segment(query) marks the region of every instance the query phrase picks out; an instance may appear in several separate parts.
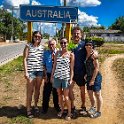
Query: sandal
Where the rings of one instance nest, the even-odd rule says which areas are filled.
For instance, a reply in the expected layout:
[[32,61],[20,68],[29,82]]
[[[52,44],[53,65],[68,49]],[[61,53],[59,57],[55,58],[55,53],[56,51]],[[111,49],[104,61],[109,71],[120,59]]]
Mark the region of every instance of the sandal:
[[93,114],[89,116],[92,118],[96,118],[101,116],[101,112],[96,112]]
[[57,117],[62,118],[63,114],[62,110],[61,113],[60,111],[57,115]]
[[27,117],[29,118],[33,118],[34,117],[31,111],[27,111]]

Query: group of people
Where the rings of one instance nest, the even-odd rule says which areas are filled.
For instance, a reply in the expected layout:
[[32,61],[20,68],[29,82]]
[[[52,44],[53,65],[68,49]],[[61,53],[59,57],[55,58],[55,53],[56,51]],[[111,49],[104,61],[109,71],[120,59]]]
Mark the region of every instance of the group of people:
[[[31,101],[32,103],[32,97],[34,93],[34,112],[35,114],[39,114],[39,109],[37,105],[40,93],[40,89],[41,83],[44,79],[43,96],[42,109],[41,113],[46,114],[48,110],[51,91],[53,95],[53,99],[54,107],[58,113],[57,116],[61,118],[63,116],[65,104],[67,108],[67,114],[65,118],[66,120],[70,120],[71,118],[76,116],[77,112],[74,103],[75,98],[74,97],[74,87],[75,83],[79,86],[80,90],[81,102],[81,109],[80,114],[85,115],[89,114],[88,115],[92,118],[96,118],[101,116],[102,98],[101,93],[101,89],[102,77],[99,70],[98,53],[94,48],[94,43],[91,41],[86,42],[83,38],[83,32],[80,27],[74,27],[72,31],[72,38],[74,43],[77,44],[76,48],[72,49],[72,51],[68,51],[68,42],[66,38],[64,37],[60,39],[60,49],[56,49],[56,40],[52,39],[48,41],[48,48],[50,49],[45,49],[42,43],[42,35],[39,31],[35,31],[33,34],[32,38],[32,42],[28,43],[25,48],[24,51],[24,67],[25,77],[27,80],[27,100],[26,98],[27,116],[30,117],[30,118],[34,116],[32,112]],[[85,100],[85,86],[87,86],[87,90],[91,104],[91,106],[88,110],[86,109]]]

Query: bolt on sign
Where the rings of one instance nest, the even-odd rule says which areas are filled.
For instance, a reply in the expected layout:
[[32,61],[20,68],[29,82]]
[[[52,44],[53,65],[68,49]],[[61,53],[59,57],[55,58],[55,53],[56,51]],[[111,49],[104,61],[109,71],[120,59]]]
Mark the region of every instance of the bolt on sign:
[[62,6],[49,6],[33,5],[34,6],[28,5],[20,5],[20,19],[24,21],[28,21],[35,22],[39,21],[56,22],[60,22],[73,23],[77,23],[78,17],[78,7],[74,7]]

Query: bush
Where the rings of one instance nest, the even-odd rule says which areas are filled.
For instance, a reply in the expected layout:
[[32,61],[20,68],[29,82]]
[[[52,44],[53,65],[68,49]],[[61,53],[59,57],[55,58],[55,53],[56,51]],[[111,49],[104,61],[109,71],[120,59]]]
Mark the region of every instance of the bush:
[[98,47],[103,45],[104,43],[104,39],[100,37],[88,37],[84,40],[89,41],[93,41],[95,46],[99,46]]

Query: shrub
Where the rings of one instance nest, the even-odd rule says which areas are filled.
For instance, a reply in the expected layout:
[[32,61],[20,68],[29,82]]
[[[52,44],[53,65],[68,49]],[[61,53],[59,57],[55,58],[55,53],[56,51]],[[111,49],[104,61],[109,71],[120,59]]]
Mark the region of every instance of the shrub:
[[84,40],[89,41],[91,41],[89,40],[93,41],[95,46],[99,46],[98,47],[103,45],[104,43],[104,39],[100,37],[88,37]]

